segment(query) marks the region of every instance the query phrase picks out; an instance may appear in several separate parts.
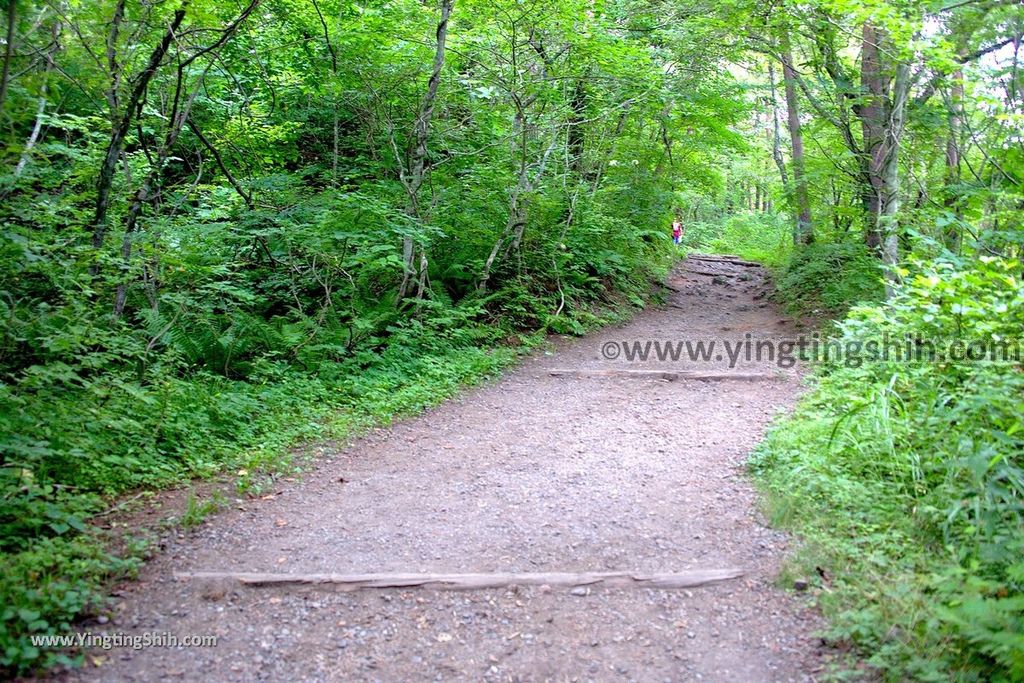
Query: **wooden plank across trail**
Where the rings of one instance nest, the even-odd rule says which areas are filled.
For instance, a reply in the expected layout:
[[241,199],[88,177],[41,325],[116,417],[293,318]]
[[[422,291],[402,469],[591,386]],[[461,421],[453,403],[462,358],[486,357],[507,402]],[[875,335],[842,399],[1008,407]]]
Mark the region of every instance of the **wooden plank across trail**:
[[702,270],[698,270],[690,268],[685,268],[682,272],[688,274],[692,274],[708,276],[719,277],[733,277],[734,273],[719,272]]
[[696,260],[711,263],[724,263],[746,267],[761,267],[762,264],[757,263],[740,259],[737,257],[715,256],[707,256],[692,254],[687,256],[687,260]]
[[325,587],[345,591],[365,589],[414,588],[440,590],[469,590],[503,588],[514,585],[574,588],[597,586],[628,588],[683,589],[718,583],[740,577],[745,572],[737,568],[729,568],[669,573],[619,572],[593,572],[573,573],[555,572],[533,573],[473,573],[451,574],[416,573],[326,574],[290,574],[230,572],[187,572],[175,573],[175,579],[183,580],[236,582],[247,587]]
[[717,372],[697,372],[649,370],[626,370],[622,369],[592,370],[558,369],[549,371],[550,375],[556,377],[597,378],[606,377],[617,378],[651,379],[672,381],[683,380],[716,381],[786,381],[786,376],[781,374],[761,373]]

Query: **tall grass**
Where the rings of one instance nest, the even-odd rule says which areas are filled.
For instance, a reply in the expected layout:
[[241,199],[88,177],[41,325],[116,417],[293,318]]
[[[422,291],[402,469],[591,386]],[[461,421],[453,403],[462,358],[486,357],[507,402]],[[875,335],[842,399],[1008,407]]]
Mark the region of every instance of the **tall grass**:
[[[772,521],[798,532],[803,549],[790,570],[817,578],[819,602],[832,624],[827,636],[835,644],[847,643],[886,680],[971,681],[1024,680],[1024,374],[1019,361],[890,360],[818,365],[812,387],[796,412],[776,425],[750,464],[766,494]],[[954,342],[1022,339],[1024,311],[1019,262],[990,259],[973,263],[928,262],[917,264],[895,297],[885,305],[856,306],[837,328],[841,342],[858,344],[883,338],[933,340],[941,347]]]

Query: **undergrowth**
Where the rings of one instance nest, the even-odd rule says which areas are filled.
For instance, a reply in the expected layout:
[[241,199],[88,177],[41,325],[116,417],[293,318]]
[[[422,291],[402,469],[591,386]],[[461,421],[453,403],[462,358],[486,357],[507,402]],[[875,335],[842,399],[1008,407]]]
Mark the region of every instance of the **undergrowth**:
[[785,216],[771,213],[744,213],[730,216],[719,222],[698,222],[686,227],[683,244],[691,251],[707,253],[722,253],[735,255],[745,259],[763,263],[771,269],[782,265],[792,252],[792,242],[791,229]]
[[[188,380],[170,378],[153,387],[127,386],[116,394],[107,387],[85,387],[76,392],[40,393],[4,414],[4,434],[28,434],[28,424],[36,424],[37,448],[49,451],[35,461],[46,466],[0,468],[5,496],[0,506],[0,536],[4,544],[0,567],[0,600],[6,607],[0,615],[0,665],[28,672],[36,667],[71,662],[65,653],[38,650],[25,637],[32,633],[68,632],[71,622],[99,613],[104,606],[103,587],[110,579],[131,576],[140,563],[139,554],[118,557],[106,551],[113,538],[90,523],[90,518],[110,505],[120,493],[140,487],[163,487],[224,472],[239,472],[238,490],[246,492],[263,472],[294,468],[289,450],[297,441],[348,434],[367,424],[387,422],[397,416],[414,413],[498,372],[515,358],[517,350],[509,347],[484,348],[466,345],[440,349],[444,342],[414,344],[397,340],[374,358],[353,359],[315,377],[283,367],[271,367],[245,382],[197,374]],[[185,527],[198,525],[215,509],[210,502],[192,498],[178,523]],[[37,479],[73,471],[74,475],[60,478],[76,484],[38,484]],[[106,391],[103,410],[96,409],[98,391]],[[523,349],[536,342],[537,336],[525,336]],[[53,430],[60,438],[46,439],[46,430]],[[46,420],[47,413],[62,421]]]
[[[1024,508],[1024,378],[1019,361],[962,361],[926,355],[917,361],[898,358],[824,363],[816,367],[812,388],[794,414],[775,425],[750,464],[766,494],[771,521],[796,532],[803,545],[793,570],[817,578],[819,602],[831,625],[826,637],[835,644],[850,644],[869,669],[838,671],[836,677],[877,675],[887,680],[957,681],[1011,681],[1024,679]],[[934,343],[940,351],[955,342],[989,345],[998,357],[1003,343],[1017,349],[1024,330],[1024,292],[1019,261],[984,258],[970,265],[949,260],[917,263],[887,305],[857,305],[836,329],[841,343],[861,348],[871,340],[910,340],[916,349]]]
[[790,312],[825,317],[836,317],[841,315],[851,306],[859,303],[880,301],[884,294],[881,268],[877,260],[861,242],[818,242],[804,247],[788,255],[783,262],[775,264],[776,297]]
[[[0,386],[0,446],[7,455],[0,471],[0,604],[0,669],[19,674],[78,661],[71,653],[36,649],[28,635],[68,632],[75,623],[103,612],[105,587],[111,580],[132,576],[141,563],[145,546],[130,539],[125,552],[112,553],[113,537],[90,521],[128,491],[173,486],[195,479],[230,473],[241,493],[256,491],[265,472],[297,470],[291,456],[295,443],[326,436],[347,437],[372,424],[384,424],[439,403],[466,386],[487,380],[542,341],[546,331],[581,333],[629,314],[630,306],[643,303],[651,281],[663,275],[667,259],[661,269],[647,269],[610,281],[608,290],[571,288],[565,309],[554,315],[560,300],[532,293],[519,282],[499,290],[485,300],[471,299],[457,306],[441,298],[421,301],[407,315],[367,329],[364,337],[341,354],[323,353],[296,359],[297,340],[258,321],[243,321],[212,335],[164,333],[162,356],[129,363],[109,349],[76,350],[75,364],[55,362],[28,367],[16,380]],[[213,502],[192,497],[177,523],[186,527],[198,525],[218,507]],[[226,347],[249,350],[230,357]],[[104,372],[90,372],[90,362],[103,366]],[[125,357],[133,351],[119,338]]]

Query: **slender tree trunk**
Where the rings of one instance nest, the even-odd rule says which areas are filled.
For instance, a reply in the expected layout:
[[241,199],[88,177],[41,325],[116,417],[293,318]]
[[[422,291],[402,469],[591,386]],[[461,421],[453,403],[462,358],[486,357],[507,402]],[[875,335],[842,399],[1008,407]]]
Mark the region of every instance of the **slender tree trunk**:
[[219,151],[209,140],[198,127],[193,120],[189,119],[186,123],[202,144],[212,155],[216,164],[224,176],[235,191],[243,200],[250,211],[255,208],[252,192],[245,190],[226,165]]
[[889,122],[886,131],[882,169],[879,226],[879,231],[882,236],[881,253],[883,263],[887,266],[886,292],[888,297],[893,294],[893,286],[899,279],[896,269],[899,259],[899,238],[900,234],[898,222],[900,186],[899,169],[899,151],[906,118],[906,109],[910,83],[910,65],[905,63],[900,63],[896,66],[892,92]]
[[[960,140],[962,124],[964,91],[963,72],[959,70],[952,75],[949,99],[949,115],[945,157],[944,204],[958,219],[961,215],[957,186],[961,179],[961,163]],[[954,221],[945,229],[944,240],[947,248],[955,252],[959,251],[961,238],[961,229]]]
[[794,181],[793,190],[796,218],[794,240],[795,244],[810,244],[814,238],[813,226],[804,160],[804,149],[795,71],[789,38],[788,29],[783,29],[781,42],[785,96],[787,105],[787,123],[790,134],[792,151],[791,159]]
[[[532,180],[529,180],[525,189],[527,194],[533,190],[534,185],[543,175],[549,159],[558,142],[558,133],[557,128],[552,136],[551,142],[543,153],[537,167],[536,172]],[[523,238],[527,221],[527,204],[523,201],[520,205],[521,217],[517,222],[512,241],[509,246],[509,253],[513,253],[518,252]]]
[[[193,53],[190,57],[177,60],[177,80],[164,139],[158,152],[156,160],[129,206],[121,248],[122,261],[127,272],[131,259],[134,236],[143,208],[159,196],[164,166],[189,118],[194,101],[202,89],[203,80],[215,61],[210,61],[201,73],[191,94],[187,94],[188,67],[192,62],[221,48],[235,33],[237,29],[257,7],[261,0],[251,0],[249,5],[239,14],[237,18],[221,31],[219,38],[206,47]],[[123,312],[127,295],[127,281],[123,280],[116,288],[113,315],[116,321]],[[184,10],[179,10],[167,35],[173,37],[177,26],[184,17]],[[155,71],[162,59],[162,54],[157,59],[155,53],[146,70]],[[132,101],[142,102],[137,87],[132,96]]]
[[529,135],[529,127],[523,113],[519,112],[516,116],[516,129],[520,131],[520,154],[519,175],[510,202],[509,217],[505,227],[486,259],[477,289],[481,293],[486,291],[493,265],[497,259],[503,245],[507,245],[501,258],[506,258],[510,254],[517,252],[520,247],[528,220],[529,196],[538,180],[543,176],[548,161],[558,141],[558,133],[557,128],[550,143],[536,162],[536,170],[531,178],[530,171],[531,164],[527,162],[527,142]]
[[[510,236],[520,232],[520,226],[525,225],[527,217],[525,195],[530,189],[530,184],[527,165],[525,157],[525,143],[520,162],[517,183],[513,189],[509,205],[509,215],[505,227],[493,246],[484,264],[480,280],[477,287],[477,291],[482,293],[486,290],[490,277],[492,268],[503,245]],[[526,129],[525,122],[521,122],[517,113],[516,122],[522,136],[526,136]]]
[[135,85],[119,119],[113,124],[110,140],[99,172],[93,227],[92,246],[97,250],[101,249],[104,243],[108,227],[107,215],[109,210],[111,199],[110,195],[116,170],[116,165],[122,151],[125,138],[132,124],[136,112],[145,94],[147,86],[159,67],[185,16],[185,9],[180,9],[175,12],[171,22],[160,42],[154,49],[145,68],[136,79]]
[[[127,214],[121,250],[122,260],[126,270],[131,260],[134,237],[143,208],[159,195],[163,169],[190,114],[191,107],[200,90],[198,85],[179,110],[172,111],[171,120],[163,142],[157,154],[156,161],[133,198]],[[123,312],[127,295],[127,282],[123,281],[116,288],[113,316],[116,320]],[[183,80],[184,76],[179,70],[179,78]],[[179,91],[183,86],[179,83]]]
[[899,257],[899,238],[898,219],[900,186],[899,171],[899,150],[904,129],[911,77],[909,64],[902,62],[894,64],[885,55],[883,42],[887,39],[885,33],[866,22],[863,27],[863,41],[861,59],[861,83],[866,99],[857,112],[861,120],[864,156],[862,163],[868,183],[864,189],[864,200],[868,223],[865,237],[868,246],[875,250],[887,268],[887,294],[891,294],[897,275],[895,268]]
[[10,77],[10,72],[14,49],[14,38],[15,28],[17,21],[16,4],[16,0],[6,0],[7,4],[6,11],[6,16],[5,49],[2,70],[0,74],[0,113],[2,113],[5,105],[8,89]]
[[781,130],[780,117],[776,92],[774,68],[773,62],[769,61],[768,68],[773,125],[772,130],[772,156],[779,173],[784,192],[788,196],[791,191],[789,179],[781,143]]
[[46,62],[37,107],[34,125],[14,171],[14,178],[19,177],[31,158],[31,152],[38,140],[41,133],[44,114],[48,99],[48,91],[49,79],[55,65],[54,56],[59,49],[60,22],[54,22],[52,33],[52,47],[46,54]]
[[338,66],[337,53],[330,38],[329,28],[316,0],[311,0],[318,17],[323,31],[325,43],[331,58],[332,92],[331,96],[332,112],[332,129],[333,133],[331,175],[332,185],[336,186],[339,156],[339,117],[336,94],[332,91],[336,85],[338,73]]
[[[162,149],[154,169],[149,173],[136,193],[129,207],[121,248],[121,255],[126,271],[131,260],[134,234],[143,208],[152,198],[152,190],[154,183],[158,181],[158,176],[165,160]],[[127,282],[122,281],[116,288],[113,315],[115,321],[122,315],[126,301],[128,288]]]
[[[404,181],[407,197],[407,214],[417,220],[422,219],[419,203],[419,191],[424,181],[427,156],[427,145],[431,121],[445,58],[445,49],[449,20],[453,5],[453,0],[442,0],[441,13],[436,32],[436,45],[431,76],[414,128],[414,146]],[[424,281],[427,277],[428,261],[425,247],[421,247],[418,254],[414,239],[410,236],[403,239],[403,252],[404,274],[398,292],[398,300],[405,298],[413,286],[417,287],[418,295],[422,295],[425,289]]]
[[868,246],[881,256],[883,248],[883,235],[881,223],[884,189],[884,170],[886,155],[886,130],[889,118],[888,79],[882,61],[882,54],[879,44],[883,34],[868,22],[862,26],[861,83],[864,93],[864,101],[858,112],[861,121],[864,158],[862,162],[867,180],[862,197],[867,221],[865,239]]
[[120,92],[122,72],[122,68],[118,61],[118,40],[123,19],[126,0],[117,0],[107,36],[106,47],[107,68],[110,79],[110,84],[105,94],[108,105],[108,115],[112,128],[117,126],[120,115]]
[[576,81],[570,105],[572,112],[567,130],[567,142],[568,168],[574,172],[579,172],[583,160],[584,146],[585,140],[583,126],[587,104],[586,80],[582,78]]
[[44,76],[44,81],[40,89],[40,94],[38,99],[35,120],[32,130],[26,142],[13,174],[15,178],[19,177],[28,163],[31,157],[31,152],[37,142],[41,132],[44,115],[47,102],[47,76]]

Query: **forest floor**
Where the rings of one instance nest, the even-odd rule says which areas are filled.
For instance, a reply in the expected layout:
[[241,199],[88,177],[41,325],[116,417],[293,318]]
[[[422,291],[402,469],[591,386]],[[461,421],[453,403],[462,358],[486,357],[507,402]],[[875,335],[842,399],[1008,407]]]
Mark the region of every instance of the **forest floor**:
[[[345,444],[315,443],[317,459],[300,482],[279,482],[268,495],[235,504],[193,530],[171,533],[138,580],[121,587],[111,621],[86,627],[94,633],[217,635],[217,647],[90,650],[84,668],[63,674],[71,680],[352,681],[487,680],[812,681],[824,664],[815,632],[822,624],[801,594],[781,589],[776,579],[788,544],[785,535],[766,526],[743,464],[775,413],[792,405],[800,389],[799,368],[781,369],[771,362],[692,362],[607,360],[621,342],[727,340],[791,338],[797,329],[765,297],[770,286],[762,269],[719,261],[689,259],[670,276],[667,305],[640,313],[628,324],[555,344],[493,382],[420,415]],[[180,572],[386,573],[639,571],[652,573],[741,568],[741,578],[688,589],[532,586],[458,591],[406,588],[341,591],[236,585],[175,577]],[[672,372],[745,373],[747,379],[672,379]],[[662,377],[614,374],[619,371],[667,371]]]

